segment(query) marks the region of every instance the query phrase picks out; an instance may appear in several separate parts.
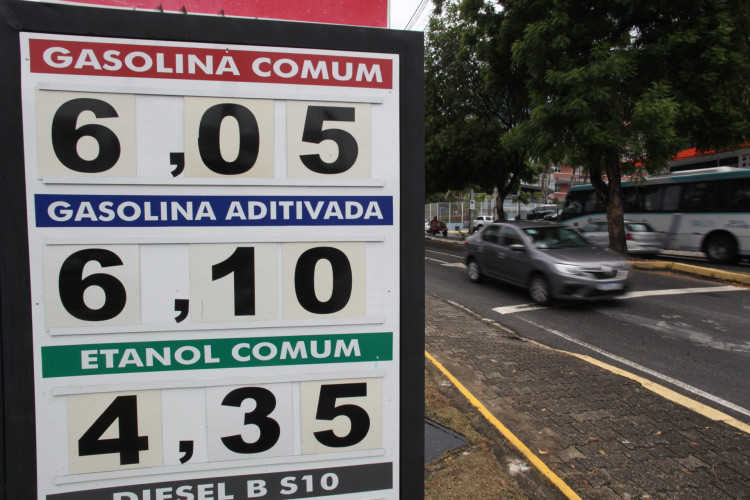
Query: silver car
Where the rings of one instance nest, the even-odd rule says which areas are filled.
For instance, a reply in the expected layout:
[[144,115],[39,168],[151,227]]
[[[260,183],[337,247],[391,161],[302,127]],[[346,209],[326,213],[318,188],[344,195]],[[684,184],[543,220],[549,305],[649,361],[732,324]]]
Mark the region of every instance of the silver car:
[[628,287],[629,265],[623,256],[608,249],[594,246],[576,230],[562,224],[538,222],[506,222],[490,224],[464,242],[465,258],[469,280],[479,282],[485,277],[495,278],[528,289],[534,302],[541,305],[548,305],[555,299],[598,300],[624,294]]
[[[654,230],[648,223],[640,221],[624,220],[627,250],[629,254],[636,255],[655,255],[663,246],[664,235]],[[609,247],[608,221],[604,220],[592,220],[580,229],[585,237],[598,246]]]

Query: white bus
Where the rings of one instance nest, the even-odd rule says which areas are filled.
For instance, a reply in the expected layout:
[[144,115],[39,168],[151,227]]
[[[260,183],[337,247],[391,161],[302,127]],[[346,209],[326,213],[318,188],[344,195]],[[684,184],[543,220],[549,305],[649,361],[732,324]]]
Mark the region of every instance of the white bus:
[[[664,235],[663,249],[702,252],[714,263],[734,263],[741,257],[750,257],[750,169],[726,167],[713,168],[678,172],[670,175],[623,183],[623,195],[624,213],[626,219],[647,222],[657,231]],[[572,226],[584,226],[589,220],[606,218],[606,207],[591,185],[572,186],[567,194],[560,220]]]

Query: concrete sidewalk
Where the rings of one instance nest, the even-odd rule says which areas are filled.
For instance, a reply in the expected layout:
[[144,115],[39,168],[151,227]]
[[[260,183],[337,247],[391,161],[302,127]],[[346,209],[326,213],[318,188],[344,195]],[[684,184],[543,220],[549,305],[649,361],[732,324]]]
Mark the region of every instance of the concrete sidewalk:
[[712,420],[666,399],[637,382],[567,353],[553,350],[519,338],[507,330],[487,322],[465,310],[428,295],[426,299],[426,351],[434,357],[567,485],[585,499],[654,498],[695,499],[750,498],[750,426],[737,428],[720,421]]

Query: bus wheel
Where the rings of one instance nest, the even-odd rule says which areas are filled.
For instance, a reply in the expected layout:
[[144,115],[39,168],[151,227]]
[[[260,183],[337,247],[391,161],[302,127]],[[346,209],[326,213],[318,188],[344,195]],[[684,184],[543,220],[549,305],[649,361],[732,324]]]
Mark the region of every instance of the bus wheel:
[[709,260],[714,263],[725,264],[730,264],[736,262],[737,258],[737,244],[732,236],[725,234],[714,234],[709,237],[704,244],[704,250]]

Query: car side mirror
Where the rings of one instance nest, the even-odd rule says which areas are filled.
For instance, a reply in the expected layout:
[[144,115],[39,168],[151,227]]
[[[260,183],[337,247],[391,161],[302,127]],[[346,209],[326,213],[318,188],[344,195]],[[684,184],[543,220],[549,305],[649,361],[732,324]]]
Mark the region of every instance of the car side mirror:
[[521,252],[526,252],[526,248],[525,245],[521,244],[513,244],[509,246],[512,251]]

